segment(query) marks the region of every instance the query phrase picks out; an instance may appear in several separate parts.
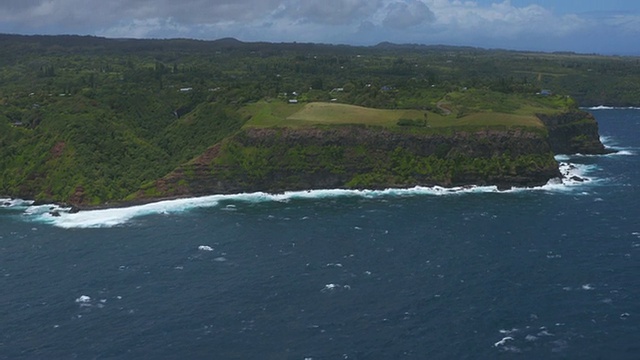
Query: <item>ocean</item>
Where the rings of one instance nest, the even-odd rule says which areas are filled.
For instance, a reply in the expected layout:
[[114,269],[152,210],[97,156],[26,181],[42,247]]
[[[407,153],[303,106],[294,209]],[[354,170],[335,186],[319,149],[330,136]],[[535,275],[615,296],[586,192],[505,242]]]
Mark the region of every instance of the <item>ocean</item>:
[[639,359],[640,351],[640,109],[591,108],[599,122],[603,143],[619,152],[607,156],[559,155],[566,178],[543,187],[499,192],[494,187],[430,188],[378,191],[318,191],[277,194],[245,194],[184,199],[126,208],[89,211],[52,217],[49,206],[30,206],[30,202],[0,199],[0,359],[314,359]]

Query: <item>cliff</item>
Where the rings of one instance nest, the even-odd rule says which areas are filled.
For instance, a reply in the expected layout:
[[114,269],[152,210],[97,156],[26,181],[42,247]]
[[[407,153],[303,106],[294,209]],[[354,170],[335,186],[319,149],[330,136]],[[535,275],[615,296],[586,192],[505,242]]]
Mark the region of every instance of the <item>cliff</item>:
[[501,188],[516,186],[536,186],[545,184],[549,179],[560,175],[554,154],[543,132],[521,129],[431,134],[392,131],[381,127],[343,126],[334,127],[272,128],[248,128],[212,147],[200,156],[135,194],[131,199],[261,191],[274,192],[327,188],[374,188],[428,186],[496,185]]
[[603,154],[610,153],[601,142],[597,122],[593,115],[582,111],[575,110],[554,115],[537,114],[538,118],[544,123],[548,131],[548,141],[551,148],[556,154],[573,154],[577,153],[588,154]]

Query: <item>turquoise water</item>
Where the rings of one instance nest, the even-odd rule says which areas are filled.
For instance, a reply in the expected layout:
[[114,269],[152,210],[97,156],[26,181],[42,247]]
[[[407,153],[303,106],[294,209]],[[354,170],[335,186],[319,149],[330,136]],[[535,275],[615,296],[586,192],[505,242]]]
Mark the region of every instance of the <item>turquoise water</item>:
[[622,151],[608,156],[562,156],[566,170],[588,179],[585,183],[565,181],[536,189],[497,192],[496,188],[429,189],[377,192],[316,191],[276,195],[256,194],[188,199],[138,207],[48,216],[49,207],[31,207],[14,201],[0,209],[0,358],[137,358],[302,359],[475,359],[482,358],[637,359],[640,352],[640,138],[640,110],[609,109],[593,111],[599,121],[605,143]]

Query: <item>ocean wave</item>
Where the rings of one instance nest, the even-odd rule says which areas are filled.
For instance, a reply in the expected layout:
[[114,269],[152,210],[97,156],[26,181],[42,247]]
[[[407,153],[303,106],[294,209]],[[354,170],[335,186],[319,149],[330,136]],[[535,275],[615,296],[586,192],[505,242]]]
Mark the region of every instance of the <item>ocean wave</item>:
[[640,110],[640,107],[614,107],[602,105],[598,106],[590,107],[584,107],[581,109],[590,110]]
[[637,154],[636,149],[627,147],[622,147],[618,145],[620,145],[614,137],[608,136],[601,136],[600,141],[606,148],[614,150],[615,152],[609,154],[601,155],[602,156],[633,156]]
[[24,208],[28,207],[34,203],[34,201],[18,199],[10,198],[0,198],[0,207],[5,208]]
[[105,228],[123,225],[135,218],[150,215],[174,214],[181,213],[198,208],[209,208],[218,206],[222,201],[232,201],[253,203],[272,202],[286,202],[296,199],[317,199],[347,197],[356,197],[371,198],[395,196],[409,196],[425,194],[439,195],[486,192],[499,192],[496,186],[485,187],[470,186],[454,188],[435,187],[431,188],[421,187],[416,187],[408,189],[358,190],[333,189],[287,192],[280,194],[271,194],[260,192],[229,195],[217,195],[161,201],[147,204],[127,207],[80,211],[76,213],[71,213],[53,205],[46,205],[28,208],[23,214],[26,219],[50,224],[57,227],[66,228]]
[[[271,194],[262,192],[227,195],[216,195],[160,201],[137,206],[79,211],[71,214],[70,209],[54,205],[27,206],[22,213],[24,220],[50,224],[62,228],[106,228],[124,225],[130,222],[135,218],[152,215],[177,214],[199,208],[208,208],[217,207],[223,202],[240,202],[253,203],[276,202],[288,202],[292,200],[302,200],[353,197],[374,199],[379,198],[425,196],[446,196],[470,194],[503,193],[518,193],[530,191],[563,192],[572,192],[577,187],[583,186],[595,180],[586,175],[595,169],[596,165],[573,164],[566,161],[571,157],[558,156],[559,166],[562,178],[553,179],[543,186],[527,188],[519,188],[515,187],[508,190],[500,190],[495,186],[465,186],[448,188],[439,186],[429,187],[418,186],[411,188],[392,188],[381,190],[364,190],[330,189],[286,192],[279,194]],[[24,201],[20,204],[26,204],[30,202]]]

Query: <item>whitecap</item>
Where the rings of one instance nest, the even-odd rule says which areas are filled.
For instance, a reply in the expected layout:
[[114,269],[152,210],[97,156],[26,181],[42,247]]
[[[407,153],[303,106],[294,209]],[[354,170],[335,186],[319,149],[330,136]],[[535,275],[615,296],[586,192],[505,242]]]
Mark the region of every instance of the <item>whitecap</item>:
[[81,296],[75,299],[76,304],[77,303],[82,307],[90,307],[91,305],[91,297],[85,295],[81,295]]
[[198,250],[205,251],[213,251],[215,250],[211,247],[206,245],[200,245],[198,248]]
[[498,331],[502,334],[509,335],[517,332],[520,330],[517,328],[513,328],[510,330],[502,329]]
[[331,284],[326,284],[322,290],[321,291],[321,292],[325,292],[334,291],[342,288],[342,286],[338,284],[330,283]]
[[590,284],[583,284],[581,288],[586,291],[594,290],[594,287]]
[[513,341],[514,339],[513,337],[509,336],[503,338],[495,343],[494,342],[494,347],[498,347],[503,346],[505,345],[507,341]]
[[33,216],[39,221],[49,223],[55,226],[63,228],[89,228],[112,227],[124,224],[134,218],[147,215],[180,213],[193,208],[216,206],[222,197],[221,195],[214,195],[212,196],[161,201],[142,205],[128,207],[81,211],[73,214],[62,210],[59,213],[60,216],[52,216],[47,209],[46,214],[40,209],[35,209],[29,208],[24,214]]
[[34,201],[10,198],[0,198],[0,207],[9,208],[14,208],[27,207],[33,204]]
[[630,314],[628,313],[624,313],[620,315],[620,319],[625,320],[629,318],[630,316]]
[[602,105],[598,105],[600,106],[586,107],[581,109],[592,110],[640,110],[640,107],[617,107]]
[[584,109],[591,110],[612,110],[617,109],[614,107],[602,105],[598,105],[600,106],[596,106],[584,108]]
[[555,335],[547,331],[545,327],[542,327],[541,330],[537,335],[538,337],[542,336],[546,336],[551,337],[555,336]]
[[91,301],[91,299],[90,297],[85,295],[82,295],[76,299],[75,302],[78,303],[87,303]]
[[623,149],[617,150],[615,148],[611,148],[617,151],[609,154],[604,155],[607,156],[633,156],[637,155],[637,153],[633,151],[627,149]]

